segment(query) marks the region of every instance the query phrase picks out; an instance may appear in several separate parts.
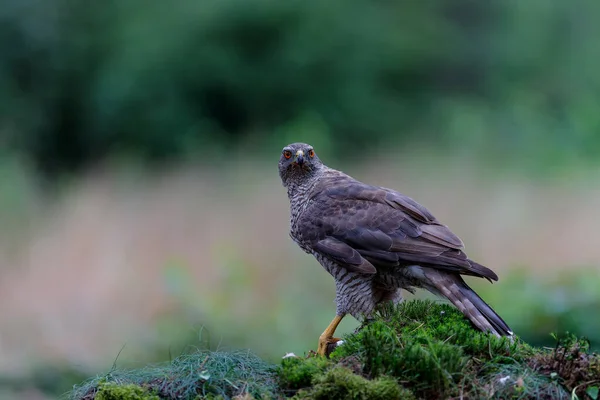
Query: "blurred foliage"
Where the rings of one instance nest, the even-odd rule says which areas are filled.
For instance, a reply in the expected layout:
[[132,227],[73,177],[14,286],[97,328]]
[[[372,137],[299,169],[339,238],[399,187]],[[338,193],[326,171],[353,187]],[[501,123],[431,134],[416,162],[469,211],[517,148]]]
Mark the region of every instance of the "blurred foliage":
[[591,267],[586,271],[576,274],[565,273],[553,279],[548,279],[522,268],[503,275],[503,291],[486,290],[484,286],[477,286],[477,291],[491,304],[495,305],[499,312],[517,334],[525,340],[534,345],[541,346],[551,346],[554,341],[548,332],[556,332],[561,335],[571,332],[589,339],[593,350],[600,350],[600,319],[591,317],[600,309],[600,294],[597,289],[600,284],[600,279],[596,268]]
[[537,167],[580,160],[597,161],[600,150],[599,86],[600,49],[596,44],[600,3],[593,0],[577,0],[569,2],[521,1],[428,0],[419,2],[290,0],[223,0],[162,2],[141,0],[90,2],[66,0],[4,0],[0,16],[0,144],[28,156],[45,172],[72,170],[113,155],[132,154],[150,160],[200,155],[201,160],[217,158],[233,147],[279,149],[284,143],[299,140],[314,142],[327,152],[335,142],[337,157],[359,149],[418,141],[467,154],[496,154],[500,161],[509,157]]
[[45,364],[37,364],[30,373],[22,376],[8,376],[0,375],[0,399],[31,398],[38,398],[43,399],[42,393],[51,398],[60,398],[70,391],[76,383],[82,382],[94,372],[79,365],[67,365],[63,363]]

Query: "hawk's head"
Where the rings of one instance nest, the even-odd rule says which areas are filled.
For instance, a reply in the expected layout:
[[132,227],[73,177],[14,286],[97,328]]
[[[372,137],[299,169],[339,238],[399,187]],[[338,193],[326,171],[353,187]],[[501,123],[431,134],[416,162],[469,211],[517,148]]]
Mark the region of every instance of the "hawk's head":
[[315,172],[319,171],[323,165],[311,145],[302,143],[293,143],[283,148],[279,162],[279,174],[285,187],[292,183],[300,184],[314,176]]

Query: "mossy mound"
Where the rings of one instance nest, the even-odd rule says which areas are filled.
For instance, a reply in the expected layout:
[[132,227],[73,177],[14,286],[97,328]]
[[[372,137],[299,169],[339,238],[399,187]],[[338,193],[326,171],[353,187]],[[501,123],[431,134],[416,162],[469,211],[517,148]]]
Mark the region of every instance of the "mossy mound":
[[429,301],[415,300],[381,310],[375,319],[344,339],[345,343],[337,348],[328,359],[312,354],[305,358],[291,357],[283,359],[280,366],[271,365],[247,352],[228,353],[199,351],[179,358],[167,365],[132,371],[113,371],[77,387],[70,396],[72,400],[93,399],[115,400],[134,399],[190,399],[219,398],[270,399],[292,397],[299,399],[428,399],[461,398],[568,399],[576,398],[597,400],[600,383],[600,357],[589,352],[589,344],[572,336],[560,339],[554,349],[535,349],[517,339],[496,338],[478,331],[453,307]]
[[[284,359],[280,372],[280,384],[288,395],[294,395],[298,398],[320,398],[325,382],[331,394],[331,373],[341,368],[347,373],[374,383],[382,379],[395,383],[401,389],[396,395],[388,398],[417,398],[430,399],[465,398],[572,399],[574,394],[580,399],[598,399],[597,390],[600,385],[600,357],[589,352],[589,344],[570,335],[558,341],[555,349],[535,349],[516,338],[497,338],[474,329],[461,313],[451,306],[430,301],[415,300],[382,309],[375,319],[359,329],[357,333],[344,337],[344,344],[335,349],[327,362],[317,357]],[[366,391],[351,398],[376,399],[377,395]],[[339,384],[339,394],[349,390]]]

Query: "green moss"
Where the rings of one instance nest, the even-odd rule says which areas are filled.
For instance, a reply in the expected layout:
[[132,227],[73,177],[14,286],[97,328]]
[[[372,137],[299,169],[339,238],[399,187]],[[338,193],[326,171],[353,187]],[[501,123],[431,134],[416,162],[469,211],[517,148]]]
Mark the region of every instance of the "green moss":
[[383,308],[378,316],[356,334],[346,336],[344,345],[335,350],[331,357],[334,362],[341,362],[352,357],[357,358],[360,366],[358,373],[370,378],[385,376],[393,377],[400,381],[418,397],[427,398],[439,398],[463,395],[467,393],[476,396],[490,397],[501,393],[503,397],[535,398],[552,392],[557,399],[564,390],[527,363],[537,351],[517,339],[512,341],[507,338],[498,338],[476,330],[460,312],[451,306],[430,301],[415,300],[392,307]]
[[387,377],[383,377],[373,380],[369,380],[355,374],[347,368],[339,367],[334,367],[322,375],[316,376],[313,382],[313,387],[307,390],[302,390],[294,397],[295,399],[336,400],[350,399],[365,400],[411,399],[415,397],[407,390],[398,385],[394,379]]
[[319,357],[314,357],[305,359],[294,357],[290,357],[283,360],[281,368],[279,372],[280,380],[280,385],[287,390],[297,390],[311,386],[313,378],[324,373],[328,367],[332,366],[334,364],[325,358]]
[[487,360],[499,357],[509,357],[513,359],[526,357],[530,354],[524,346],[518,341],[511,342],[508,338],[498,338],[477,330],[472,325],[457,309],[447,304],[443,304],[422,300],[405,302],[397,306],[390,306],[383,308],[379,316],[379,320],[392,327],[398,336],[406,340],[412,340],[425,342],[430,341],[440,341],[462,347],[465,354]]
[[137,385],[133,384],[120,385],[115,383],[109,383],[105,382],[98,386],[98,391],[95,395],[95,400],[160,400],[159,396],[152,394],[146,389]]
[[497,338],[476,330],[458,310],[447,305],[426,301],[415,300],[396,306],[383,308],[377,317],[354,334],[344,337],[345,343],[333,352],[330,359],[317,356],[285,358],[278,368],[247,352],[213,352],[203,351],[180,357],[167,365],[130,371],[112,371],[104,377],[92,380],[78,387],[71,395],[73,400],[148,399],[254,399],[280,398],[294,396],[298,399],[432,399],[457,398],[548,399],[570,399],[574,393],[579,399],[595,399],[600,381],[600,357],[589,352],[589,342],[571,336],[558,341],[555,349],[533,348],[517,339]]
[[410,337],[399,336],[393,327],[382,321],[375,321],[356,335],[348,337],[346,342],[336,355],[335,359],[353,354],[360,357],[363,368],[362,373],[370,377],[378,377],[384,375],[400,378],[419,392],[435,387],[437,391],[446,389],[454,382],[459,380],[467,364],[467,360],[461,347],[439,341],[425,335],[414,335]]

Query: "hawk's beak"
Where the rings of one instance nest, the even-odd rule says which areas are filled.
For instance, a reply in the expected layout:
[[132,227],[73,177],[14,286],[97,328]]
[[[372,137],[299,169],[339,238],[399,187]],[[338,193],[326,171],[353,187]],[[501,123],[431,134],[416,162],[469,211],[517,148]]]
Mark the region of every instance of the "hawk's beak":
[[298,150],[296,154],[296,163],[301,166],[303,165],[304,161],[304,154],[302,150]]

